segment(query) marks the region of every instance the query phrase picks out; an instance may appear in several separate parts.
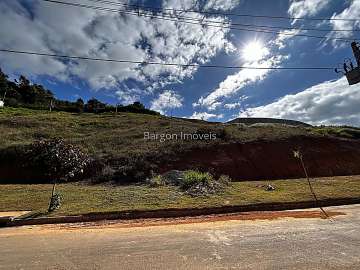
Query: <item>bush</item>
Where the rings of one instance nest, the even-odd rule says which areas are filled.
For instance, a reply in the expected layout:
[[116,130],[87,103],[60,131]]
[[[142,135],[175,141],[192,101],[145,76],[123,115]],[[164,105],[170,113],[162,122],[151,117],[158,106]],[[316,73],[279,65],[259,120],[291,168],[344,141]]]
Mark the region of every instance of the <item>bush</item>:
[[186,171],[184,174],[183,182],[181,183],[181,187],[185,189],[189,188],[195,185],[200,183],[204,184],[208,184],[215,180],[214,179],[213,176],[209,173],[205,173],[193,170],[188,170],[190,171]]
[[121,165],[119,166],[115,176],[117,177],[117,181],[128,182],[144,182],[148,178],[153,176],[151,172],[156,171],[157,165],[152,162],[148,157],[143,155],[142,156],[132,156],[122,160]]
[[148,183],[151,187],[155,187],[164,186],[165,184],[165,179],[160,175],[156,175],[156,176],[149,178],[148,179]]
[[212,194],[216,193],[223,190],[230,182],[230,178],[226,176],[220,176],[219,180],[215,180],[211,174],[207,172],[202,172],[191,170],[184,172],[183,180],[180,187],[188,194],[192,196],[198,196]]
[[[90,180],[91,184],[96,184],[113,181],[115,180],[115,176],[116,172],[111,166],[104,164],[98,161],[91,163],[91,169],[89,169],[89,171],[86,175],[86,179]],[[94,166],[96,166],[97,167],[92,167]]]
[[65,182],[71,180],[84,174],[84,171],[89,164],[91,160],[88,155],[82,152],[81,149],[71,144],[66,143],[61,139],[52,139],[50,140],[40,140],[32,144],[27,154],[27,158],[29,161],[31,166],[40,170],[48,177],[56,181],[63,181]]

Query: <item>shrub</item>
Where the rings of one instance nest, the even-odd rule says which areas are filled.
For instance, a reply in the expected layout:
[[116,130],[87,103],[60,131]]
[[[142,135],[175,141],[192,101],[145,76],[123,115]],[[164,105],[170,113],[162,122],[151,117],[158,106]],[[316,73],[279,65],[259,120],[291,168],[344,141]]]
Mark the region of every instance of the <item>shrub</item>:
[[[88,171],[92,173],[87,173],[87,177],[86,179],[90,180],[92,184],[96,184],[113,181],[115,178],[116,170],[114,170],[111,166],[104,164],[99,161],[98,161],[91,163],[91,167],[93,167]],[[95,168],[92,166],[96,166]]]
[[90,163],[91,159],[77,147],[71,144],[66,143],[61,139],[52,139],[50,140],[41,140],[37,141],[30,146],[30,149],[27,154],[27,157],[32,167],[40,169],[46,176],[56,181],[63,181],[65,182],[73,179],[78,176],[81,176],[86,168]]
[[121,165],[119,166],[115,176],[117,177],[116,181],[129,182],[144,182],[148,178],[153,176],[152,172],[157,170],[157,165],[152,162],[147,156],[143,155],[139,156],[131,156],[123,160]]
[[184,172],[183,180],[180,186],[188,194],[192,196],[198,196],[212,194],[216,193],[224,189],[230,182],[230,178],[225,176],[220,176],[219,180],[215,180],[211,174],[207,172],[202,172],[191,170]]
[[190,171],[186,171],[184,174],[183,182],[181,183],[181,187],[185,189],[189,188],[195,185],[200,183],[204,184],[208,184],[214,180],[213,176],[209,173],[205,172],[205,173],[193,170],[188,170]]
[[163,186],[165,185],[165,181],[163,177],[160,175],[156,175],[156,176],[149,178],[148,179],[148,184],[152,187],[156,187]]

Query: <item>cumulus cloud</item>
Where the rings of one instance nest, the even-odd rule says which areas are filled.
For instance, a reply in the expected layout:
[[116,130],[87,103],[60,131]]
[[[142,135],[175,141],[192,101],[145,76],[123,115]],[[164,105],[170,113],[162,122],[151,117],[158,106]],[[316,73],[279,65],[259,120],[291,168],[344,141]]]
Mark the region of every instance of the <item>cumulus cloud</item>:
[[258,107],[249,108],[239,113],[239,117],[269,117],[290,119],[302,121],[314,124],[325,124],[348,125],[353,125],[360,126],[360,85],[349,86],[345,77],[334,81],[327,81],[313,86],[299,93],[291,95],[287,95],[270,104]]
[[240,0],[209,0],[206,4],[204,8],[205,8],[205,10],[211,9],[214,10],[221,10],[225,11],[233,9],[239,5],[240,4]]
[[241,103],[246,100],[248,97],[244,95],[238,98],[239,101],[234,103],[228,103],[224,104],[224,108],[231,110],[235,109],[236,108],[240,107],[244,104]]
[[210,119],[220,119],[224,117],[224,115],[222,114],[218,114],[220,115],[204,112],[194,112],[192,116],[191,116],[187,118],[193,119],[206,120],[206,121]]
[[166,90],[160,94],[159,95],[156,99],[152,100],[151,105],[151,109],[159,112],[163,114],[165,114],[166,110],[175,108],[179,108],[183,106],[183,103],[184,99],[178,94],[173,91],[169,90]]
[[[280,33],[276,39],[271,42],[273,44],[271,45],[275,45],[279,50],[281,50],[293,43],[293,37],[301,32],[301,31],[297,29],[294,29],[290,30],[282,30],[278,32]],[[304,39],[307,37],[301,37]],[[299,36],[298,39],[299,41]]]
[[290,16],[299,18],[300,17],[314,16],[315,15],[322,10],[327,7],[330,2],[330,0],[290,0],[290,5],[288,11],[288,12]]
[[[174,21],[157,20],[149,17],[135,16],[70,7],[41,2],[33,1],[30,8],[25,8],[21,0],[0,2],[0,47],[18,50],[24,50],[91,57],[140,61],[150,61],[186,64],[201,64],[209,61],[221,51],[233,47],[226,37],[229,29],[219,29],[206,26],[181,23]],[[30,76],[47,75],[62,80],[71,80],[75,77],[86,81],[93,89],[110,88],[124,88],[129,80],[134,80],[144,85],[145,94],[152,93],[153,89],[161,88],[167,84],[179,82],[186,78],[191,78],[197,69],[193,67],[185,67],[145,65],[120,63],[107,63],[91,61],[69,60],[36,56],[29,56],[0,53],[0,62],[3,68],[9,73],[20,72]],[[198,1],[194,0],[178,1],[164,0],[163,5],[170,8],[176,8],[181,1],[183,8],[190,8],[196,6]],[[224,17],[211,16],[211,20],[225,21]],[[129,94],[134,87],[129,86],[125,93]],[[191,14],[195,18],[203,18],[198,14]]]
[[135,103],[133,102],[141,100],[141,96],[144,94],[144,90],[135,87],[131,88],[126,86],[127,85],[124,85],[121,87],[122,88],[115,91],[115,94],[120,102],[125,105]]
[[[359,18],[360,16],[360,0],[353,0],[352,2],[351,0],[349,7],[345,9],[341,12],[338,15],[337,13],[333,14],[332,19],[350,19]],[[360,24],[360,21],[349,21],[335,20],[330,21],[333,30],[350,29],[354,29],[359,28]],[[341,31],[343,32],[332,32],[327,36],[332,37],[337,37],[348,38],[352,37],[353,33],[351,32]],[[340,44],[337,44],[336,40],[333,40],[333,44],[337,46]]]
[[[265,69],[243,69],[236,73],[237,74],[230,75],[222,82],[219,85],[215,90],[205,97],[201,97],[198,102],[193,104],[195,106],[193,107],[200,106],[204,107],[210,110],[215,110],[218,106],[222,104],[223,99],[235,94],[248,85],[262,80],[269,74],[271,70]],[[268,68],[278,66],[285,57],[280,55],[276,55],[270,57],[265,60],[260,61],[251,63],[247,63],[244,65],[251,67],[257,67]]]

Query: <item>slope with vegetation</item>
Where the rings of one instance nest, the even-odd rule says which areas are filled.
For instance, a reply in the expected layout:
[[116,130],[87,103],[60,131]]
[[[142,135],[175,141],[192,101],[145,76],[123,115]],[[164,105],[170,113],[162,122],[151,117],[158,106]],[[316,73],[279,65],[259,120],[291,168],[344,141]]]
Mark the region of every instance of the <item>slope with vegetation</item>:
[[269,118],[237,118],[228,122],[228,123],[233,124],[244,124],[248,125],[259,124],[282,124],[292,126],[308,127],[312,126],[308,124],[303,122],[292,120],[283,119]]
[[[93,170],[88,177],[97,182],[113,180],[118,182],[143,181],[152,175],[174,169],[198,169],[211,172],[216,176],[223,174],[229,175],[235,180],[246,180],[302,177],[303,174],[292,155],[292,151],[301,148],[313,176],[323,176],[360,174],[360,152],[359,129],[347,127],[337,133],[338,127],[297,127],[280,124],[250,125],[212,123],[201,121],[169,118],[164,116],[130,113],[121,113],[85,114],[62,112],[53,112],[20,108],[3,108],[0,112],[0,180],[5,181],[51,181],[42,178],[30,168],[19,170],[19,164],[24,164],[24,154],[29,146],[38,140],[48,140],[59,138],[81,149],[93,159],[94,163],[90,166]],[[144,132],[163,134],[205,134],[212,133],[216,134],[216,140],[149,140],[144,140]]]

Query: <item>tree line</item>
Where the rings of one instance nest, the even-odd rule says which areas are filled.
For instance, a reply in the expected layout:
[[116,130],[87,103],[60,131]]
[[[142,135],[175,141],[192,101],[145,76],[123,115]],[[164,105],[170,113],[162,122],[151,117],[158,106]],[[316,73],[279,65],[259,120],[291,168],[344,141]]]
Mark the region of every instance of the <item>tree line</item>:
[[135,102],[129,105],[119,105],[115,106],[104,103],[94,98],[92,98],[85,103],[83,99],[79,98],[74,102],[57,99],[54,95],[51,90],[45,89],[41,84],[32,84],[25,76],[21,75],[18,80],[10,81],[5,73],[0,69],[0,100],[4,100],[5,106],[12,107],[22,107],[34,109],[47,110],[62,111],[80,113],[84,112],[89,113],[118,112],[128,112],[148,114],[156,115],[160,113],[147,109],[141,102]]

